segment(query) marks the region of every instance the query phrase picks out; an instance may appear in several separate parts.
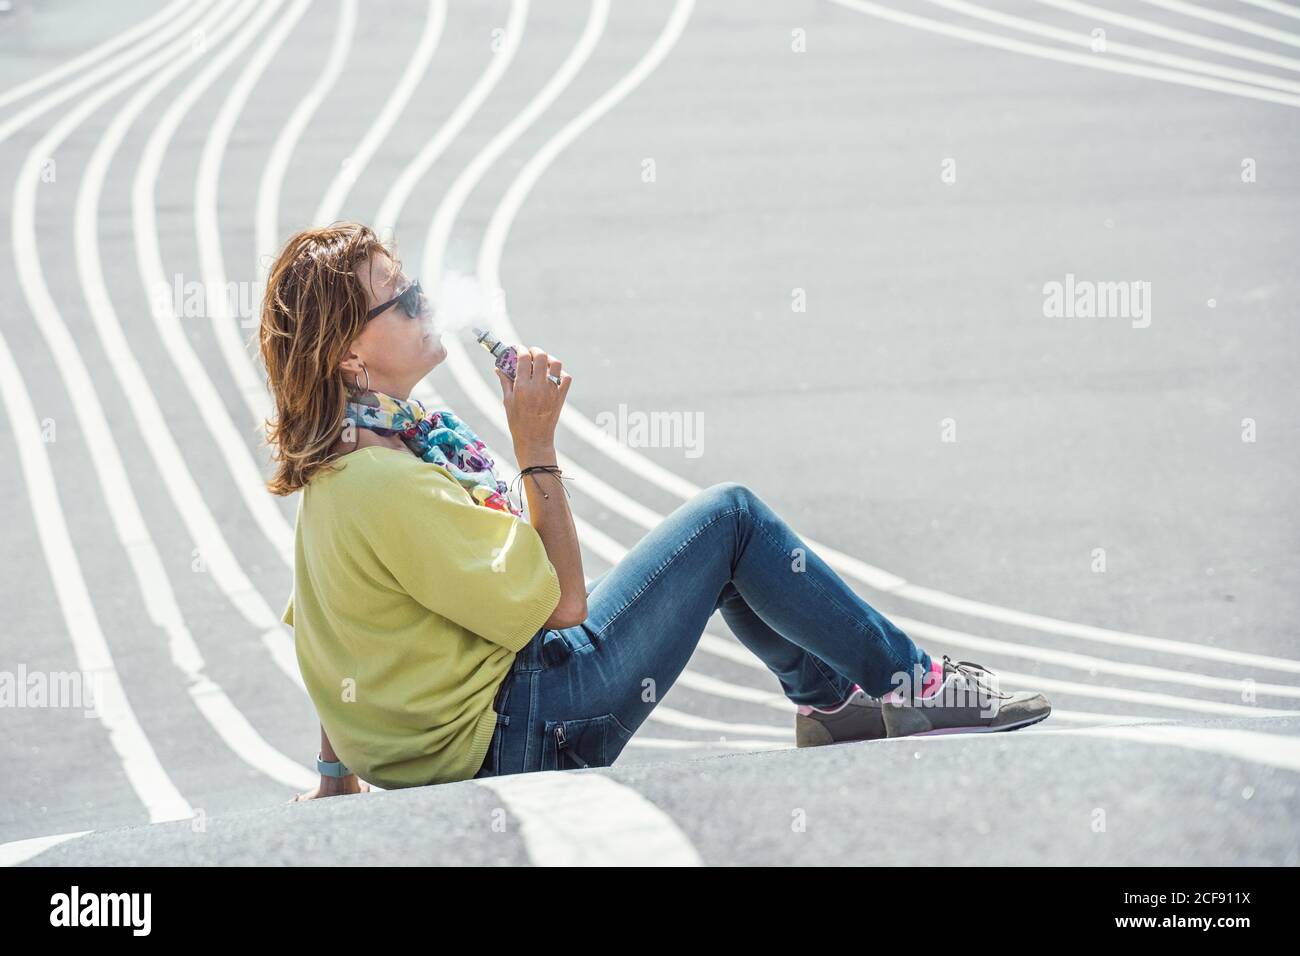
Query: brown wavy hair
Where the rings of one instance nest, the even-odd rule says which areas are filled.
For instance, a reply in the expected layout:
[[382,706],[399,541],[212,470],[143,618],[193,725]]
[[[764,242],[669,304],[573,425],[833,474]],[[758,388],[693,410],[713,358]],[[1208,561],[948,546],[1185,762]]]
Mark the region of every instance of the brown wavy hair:
[[373,254],[380,253],[399,268],[395,255],[368,226],[345,222],[299,232],[289,239],[270,270],[261,310],[259,346],[274,404],[274,417],[264,423],[277,471],[266,486],[275,495],[288,495],[302,488],[310,479],[339,456],[331,450],[341,434],[349,388],[346,373],[339,367],[351,344],[365,325],[368,308],[367,289],[358,269]]

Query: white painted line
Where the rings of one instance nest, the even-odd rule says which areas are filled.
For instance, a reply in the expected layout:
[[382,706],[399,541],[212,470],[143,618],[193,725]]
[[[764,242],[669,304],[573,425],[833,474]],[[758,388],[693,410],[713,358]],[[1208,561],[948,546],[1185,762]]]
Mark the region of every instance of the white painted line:
[[[106,175],[122,139],[147,106],[186,64],[177,64],[156,73],[138,87],[103,132],[87,164],[75,210],[74,235],[78,269],[89,312],[109,362],[122,387],[131,391],[142,415],[156,424],[140,434],[190,537],[197,546],[218,588],[242,617],[257,630],[281,667],[299,687],[303,687],[292,647],[278,613],[269,606],[243,570],[194,479],[145,372],[134,355],[105,283],[98,231],[100,201]],[[185,336],[174,316],[172,322],[162,326],[173,338]],[[266,496],[259,479],[258,493]]]
[[[194,217],[201,278],[205,290],[204,307],[221,355],[253,420],[259,423],[271,417],[273,411],[267,390],[254,368],[245,338],[241,333],[245,317],[235,315],[231,308],[218,213],[218,194],[221,167],[230,136],[249,97],[266,68],[306,11],[311,0],[294,0],[287,10],[278,13],[255,52],[245,61],[238,79],[229,87],[221,107],[211,125],[200,158],[195,184]],[[264,490],[260,496],[268,505],[272,500]],[[275,515],[283,515],[278,508],[273,508]]]
[[494,791],[517,822],[531,863],[540,866],[702,866],[697,850],[671,817],[640,794],[593,770],[532,772],[474,779],[473,784]]
[[1080,54],[1018,40],[910,14],[864,0],[829,0],[834,3],[857,12],[913,28],[1029,56],[1115,73],[1147,78],[1174,84],[1294,107],[1300,106],[1300,97],[1165,69],[1121,63],[1091,54]]
[[7,867],[19,865],[60,844],[92,832],[88,830],[32,838],[4,843],[0,844],[0,867]]
[[1294,107],[1300,106],[1300,97],[1256,88],[1246,85],[1211,79],[1177,71],[1115,62],[1093,54],[1078,54],[913,15],[864,0],[829,0],[857,12],[918,29],[1025,55],[1121,74],[1136,76],[1189,87]]
[[1251,20],[1197,6],[1180,0],[1142,0],[1147,4],[1186,16],[1256,36],[1289,46],[1300,47],[1300,37],[1293,33],[1259,24]]
[[797,749],[793,742],[781,743],[770,740],[745,739],[691,740],[668,738],[655,738],[637,734],[628,741],[627,749],[686,751],[695,750],[704,750],[730,752],[761,752]]
[[167,774],[130,705],[91,600],[56,490],[57,485],[37,424],[39,420],[20,372],[6,341],[0,333],[0,390],[12,427],[30,505],[46,564],[73,647],[79,670],[93,694],[92,703],[100,718],[125,777],[152,821],[189,818],[193,810]]
[[[182,46],[145,58],[119,81],[101,88],[60,119],[29,152],[15,186],[13,229],[17,266],[21,287],[69,392],[90,397],[73,405],[117,535],[126,554],[142,600],[153,622],[166,634],[172,663],[186,675],[186,689],[196,706],[234,753],[258,770],[287,785],[298,787],[315,779],[303,766],[271,748],[220,689],[203,672],[205,663],[189,629],[147,525],[120,456],[119,447],[78,348],[49,291],[40,261],[35,219],[37,171],[44,158],[56,151],[60,143],[105,101],[138,77],[152,73],[159,86],[189,65]],[[128,123],[121,123],[102,137],[90,162],[78,201],[78,237],[95,236],[95,201],[112,153],[104,145],[115,136],[118,142]],[[97,260],[93,275],[88,277],[79,251],[79,265],[91,312],[99,326],[105,308],[112,309]],[[122,351],[131,356],[119,329],[117,341],[105,341],[106,351],[118,370],[123,389],[130,391],[147,379],[134,360],[124,376],[118,365]],[[225,10],[210,12],[203,28],[219,23]]]
[[[245,441],[236,430],[221,399],[174,313],[169,294],[165,303],[150,294],[151,312],[160,341],[170,356],[233,479],[236,488],[282,561],[292,568],[292,532],[263,486],[262,476]],[[204,70],[174,99],[149,138],[138,163],[132,189],[133,230],[138,267],[146,293],[172,287],[166,279],[157,227],[154,191],[167,146],[181,120],[204,90],[255,35],[255,30],[275,8],[269,5],[253,16],[237,40],[206,60]],[[226,576],[223,590],[244,616],[258,628],[275,665],[305,693],[293,645],[280,619],[246,578],[220,533],[212,534],[217,525],[206,523],[206,507],[194,516],[182,512],[187,522],[193,518],[208,534],[200,543],[210,571]]]
[[1238,1],[1288,17],[1300,19],[1300,8],[1291,5],[1277,0],[1240,0]]
[[356,29],[358,0],[340,0],[340,9],[333,42],[321,72],[309,90],[298,103],[277,136],[264,165],[257,195],[255,217],[255,245],[258,276],[263,280],[272,259],[281,245],[278,221],[281,189],[292,154],[308,124],[334,86],[346,62]]
[[[19,371],[5,341],[0,336],[0,385],[14,430],[28,495],[49,569],[81,670],[99,680],[96,704],[129,782],[153,821],[192,817],[191,807],[168,776],[132,710],[118,676],[112,655],[100,626],[61,507],[50,462],[36,424],[38,420]],[[81,394],[84,400],[72,402],[104,493],[110,502],[124,493],[125,472],[103,416],[100,400],[89,389],[90,378],[43,279],[35,237],[35,207],[39,165],[78,122],[111,96],[188,46],[188,38],[175,39],[209,4],[196,4],[187,16],[173,20],[162,34],[170,43],[160,52],[142,60],[84,100],[32,148],[15,182],[11,223],[16,271],[22,292],[50,349],[70,394]],[[119,536],[133,560],[146,554],[140,516],[118,509],[113,514]],[[157,563],[146,562],[134,565],[145,578],[157,573]],[[117,68],[135,59],[128,53],[109,64]],[[214,23],[224,10],[217,8],[208,18]],[[130,485],[125,483],[125,496],[130,498]]]
[[1176,747],[1220,755],[1293,771],[1300,771],[1300,739],[1290,735],[1264,733],[1230,728],[1210,728],[1176,725],[1154,725],[1122,728],[1089,728],[1069,731],[1077,735]]
[[149,35],[122,54],[92,70],[81,77],[22,109],[0,125],[0,144],[37,118],[86,89],[93,87],[106,78],[112,77],[133,60],[137,59],[175,35],[179,23],[190,22],[203,7],[196,7],[177,18],[177,7],[184,11],[185,3],[179,2],[171,5],[149,21],[161,20],[168,25],[157,34]]
[[[587,22],[578,41],[560,66],[520,112],[483,147],[460,172],[445,193],[428,228],[422,262],[422,274],[428,277],[429,295],[436,303],[444,264],[444,256],[453,226],[467,198],[488,170],[500,157],[552,104],[568,86],[591,55],[605,28],[609,7],[608,0],[592,0]],[[507,53],[503,48],[500,57],[514,57],[514,49]],[[495,285],[488,281],[486,288],[491,289]],[[522,5],[526,13],[527,4]]]
[[372,124],[331,181],[313,216],[313,222],[319,226],[327,225],[336,219],[349,192],[372,157],[392,129],[426,71],[439,44],[446,17],[446,0],[430,0],[424,28],[415,50],[406,60],[406,66],[396,85],[381,98],[383,105]]
[[278,10],[282,0],[274,0],[255,7],[234,41],[202,59],[203,67],[168,106],[148,140],[140,158],[132,188],[133,225],[141,277],[161,343],[172,358],[197,410],[208,428],[238,491],[257,525],[287,567],[293,567],[293,530],[263,484],[263,472],[253,457],[248,439],[252,429],[236,430],[217,391],[173,310],[173,282],[168,281],[158,240],[154,194],[162,162],[177,127],[203,93],[255,38],[259,31]]
[[5,338],[0,333],[0,390],[13,431],[30,505],[46,563],[85,685],[93,695],[88,702],[99,714],[130,785],[153,820],[190,816],[190,806],[166,773],[130,705],[120,681],[113,658],[98,621],[56,491],[57,487],[37,424],[39,419]]
[[1037,2],[1063,11],[1072,13],[1092,21],[1091,26],[1101,23],[1111,24],[1192,47],[1289,70],[1300,71],[1300,60],[1293,58],[1223,41],[1195,33],[1176,29],[1151,21],[1118,13],[1080,0],[1037,0]]
[[1262,668],[1265,672],[1300,673],[1300,661],[1261,654],[1110,630],[1093,626],[1073,623],[985,603],[910,584],[905,584],[892,592],[896,596],[925,605],[1015,626],[1109,645],[1148,650],[1236,665]]
[[[177,0],[147,19],[121,32],[39,76],[15,85],[0,95],[0,108],[47,87],[69,75],[100,60],[124,46],[134,43],[167,23],[185,8],[187,0]],[[147,46],[136,49],[135,54],[143,53]]]
[[[1267,74],[1235,68],[1106,39],[1104,55],[1118,55],[1166,66],[1294,93],[1300,92],[1300,83]],[[1062,29],[1033,20],[988,9],[965,0],[927,0],[932,4],[952,11],[999,25],[1053,39],[1091,50],[1095,41],[1091,35]]]
[[[782,738],[791,738],[793,734],[792,724],[772,725],[725,721],[701,716],[672,708],[663,703],[658,703],[646,717],[647,721],[690,731]],[[789,710],[793,715],[795,708],[791,703]]]
[[522,40],[525,28],[528,6],[526,0],[513,0],[504,33],[504,41],[470,89],[447,119],[394,180],[381,203],[373,224],[375,231],[386,239],[394,232],[402,210],[411,192],[446,149],[463,130],[509,68]]
[[[221,398],[172,309],[170,293],[162,303],[157,292],[173,288],[167,280],[159,241],[154,194],[161,164],[176,128],[201,94],[256,35],[246,29],[238,40],[205,61],[205,69],[174,99],[152,133],[140,157],[132,187],[133,226],[137,258],[142,283],[154,306],[150,311],[160,340],[185,384],[194,406],[208,429],[237,490],[263,534],[287,568],[293,566],[293,531],[265,488],[262,473],[244,437],[234,425]],[[279,615],[272,615],[274,626],[262,631],[277,666],[301,687],[301,680],[291,642],[279,625]],[[262,601],[250,593],[245,614],[256,614]],[[275,7],[267,5],[253,15],[253,21],[260,25]]]
[[[180,57],[160,68],[156,66],[102,133],[86,165],[74,212],[74,240],[79,275],[88,310],[110,366],[124,392],[131,393],[139,414],[155,424],[141,433],[171,498],[218,585],[237,611],[248,605],[248,592],[256,593],[226,545],[217,524],[197,488],[146,376],[130,347],[115,310],[104,277],[98,238],[99,206],[106,174],[127,131],[150,101],[191,63]],[[128,547],[141,593],[153,619],[168,632],[172,661],[186,676],[186,688],[201,713],[234,754],[254,769],[287,786],[308,790],[317,778],[314,772],[271,746],[217,684],[204,674],[206,663],[191,634],[125,474],[113,474],[110,482],[120,493],[105,496],[109,508],[125,539],[139,542]],[[281,625],[266,605],[250,622],[258,631],[280,631]],[[122,467],[116,456],[101,463],[110,469]],[[66,348],[76,352],[75,341],[61,332]],[[108,428],[107,423],[88,422],[83,429]],[[70,117],[77,126],[89,115],[88,111]],[[34,230],[28,237],[33,246],[37,242]]]

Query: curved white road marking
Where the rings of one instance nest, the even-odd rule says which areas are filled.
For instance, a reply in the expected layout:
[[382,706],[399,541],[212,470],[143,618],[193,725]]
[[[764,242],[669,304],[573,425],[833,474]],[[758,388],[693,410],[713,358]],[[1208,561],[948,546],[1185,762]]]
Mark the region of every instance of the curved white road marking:
[[1300,72],[1300,60],[1282,55],[1258,50],[1252,47],[1235,44],[1202,35],[1168,27],[1162,24],[1123,14],[1078,0],[1036,0],[1036,2],[1098,22],[1116,25],[1123,28],[1224,55]]
[[339,16],[335,29],[334,39],[321,73],[310,89],[299,102],[277,136],[265,163],[257,194],[255,218],[256,259],[259,278],[263,278],[273,256],[280,246],[278,219],[281,187],[293,152],[306,127],[335,84],[347,60],[356,29],[358,0],[340,0]]
[[[203,70],[173,99],[152,132],[139,159],[132,187],[133,227],[138,268],[160,340],[174,364],[231,477],[234,487],[263,535],[286,567],[293,567],[294,531],[265,487],[262,469],[254,458],[245,434],[236,428],[221,397],[175,314],[158,234],[155,193],[161,165],[178,126],[201,95],[256,36],[256,32],[280,7],[280,0],[260,4],[249,21],[257,25],[204,61]],[[297,673],[296,660],[286,660],[281,653],[276,662],[288,672]]]
[[428,229],[422,261],[422,274],[428,277],[429,295],[436,302],[438,297],[446,248],[454,224],[467,198],[486,172],[509,147],[542,115],[567,87],[589,58],[605,28],[609,7],[608,0],[593,0],[583,34],[560,66],[520,112],[509,123],[493,136],[462,170],[445,192]]
[[1292,107],[1300,107],[1300,96],[1260,88],[1167,69],[1118,62],[1093,54],[1081,54],[964,27],[907,13],[864,0],[829,0],[834,3],[856,12],[917,29],[1033,57],[1119,74],[1133,76]]
[[384,105],[366,133],[337,173],[324,194],[313,216],[313,222],[318,225],[326,225],[335,220],[349,192],[370,160],[392,128],[424,75],[440,41],[446,17],[446,0],[430,0],[424,28],[418,43],[395,87],[385,98]]
[[[100,625],[63,514],[52,469],[36,424],[38,419],[23,380],[5,340],[0,335],[0,387],[12,424],[26,486],[42,548],[81,671],[101,681],[96,703],[129,782],[153,821],[192,817],[193,810],[170,779],[131,708]],[[14,258],[20,287],[70,393],[78,394],[78,386],[89,387],[89,376],[44,281],[34,238],[35,205],[39,166],[74,126],[65,118],[33,147],[15,181],[11,227],[15,239]],[[175,40],[209,6],[200,2],[142,45],[153,50],[160,38],[169,45],[123,72],[121,67],[137,59],[130,51],[108,63],[119,75],[80,104],[71,116],[76,120],[171,56],[183,56],[189,40]],[[104,423],[100,402],[94,396],[72,403],[108,500],[122,491],[114,475],[101,472],[102,460],[120,460]],[[156,571],[156,553],[151,561],[136,526],[116,524],[118,534],[137,572],[148,576]],[[45,99],[62,103],[60,91]],[[112,516],[119,522],[126,515],[119,511]]]
[[905,584],[891,591],[895,595],[922,604],[1014,626],[1093,642],[1196,658],[1284,673],[1300,673],[1300,661],[1260,654],[1141,635],[1074,623],[976,601],[911,584]]
[[574,770],[534,772],[475,779],[474,784],[494,792],[517,819],[531,863],[541,866],[702,866],[698,852],[670,816],[637,792],[597,772]]
[[253,55],[248,58],[238,79],[230,86],[223,103],[209,130],[200,158],[195,184],[194,219],[202,284],[206,291],[205,310],[221,355],[240,395],[255,421],[265,419],[272,413],[267,391],[254,369],[246,342],[240,331],[244,326],[244,317],[235,315],[231,308],[218,214],[218,192],[222,162],[231,134],[248,99],[267,66],[304,14],[311,0],[293,0],[288,9],[278,15]]
[[1285,16],[1293,18],[1300,19],[1300,8],[1291,5],[1277,0],[1238,0],[1241,2]]
[[[792,732],[790,723],[774,724],[762,724],[726,721],[707,717],[670,707],[661,702],[646,717],[646,722],[653,722],[688,731],[705,732],[714,734],[767,736],[788,739]],[[643,736],[639,729],[632,739],[637,740]],[[789,710],[792,715],[795,710],[795,705],[791,704]],[[686,740],[686,744],[697,741]]]
[[763,752],[797,749],[795,744],[790,742],[783,743],[773,740],[754,739],[696,740],[677,738],[656,738],[638,734],[629,740],[625,749],[685,751],[704,750],[720,750],[726,753],[748,751]]
[[1266,26],[1244,18],[1201,7],[1179,0],[1141,0],[1147,4],[1186,16],[1263,38],[1285,45],[1300,47],[1300,36],[1290,32]]
[[0,332],[0,390],[12,428],[31,509],[49,574],[55,589],[81,674],[93,686],[93,703],[102,720],[111,745],[120,760],[123,773],[152,821],[190,818],[194,812],[166,772],[131,707],[97,617],[58,498],[54,476],[37,423],[38,419],[20,372],[5,339]]
[[528,7],[527,0],[512,0],[503,45],[498,49],[466,95],[434,135],[424,145],[413,160],[405,166],[393,182],[380,205],[373,224],[377,233],[384,238],[395,230],[397,221],[412,190],[467,124],[496,86],[511,64],[525,28]]
[[[1112,54],[1256,85],[1295,93],[1300,92],[1300,82],[1288,80],[1268,74],[1234,68],[1173,54],[1169,54],[1108,39],[1105,46],[1106,54]],[[991,10],[965,0],[927,0],[931,4],[971,17],[1088,49],[1092,47],[1094,40],[1090,34],[1066,30],[1030,19]]]
[[1300,739],[1282,734],[1273,734],[1228,728],[1212,728],[1164,724],[1132,727],[1100,728],[1084,728],[1061,732],[1075,735],[1176,747],[1220,755],[1294,771],[1300,771]]
[[[164,20],[169,26],[157,35],[149,35],[127,51],[44,97],[39,101],[23,108],[10,118],[0,123],[0,144],[38,117],[85,90],[112,76],[126,64],[165,42],[165,37],[173,34],[172,21],[176,16],[177,8],[184,9],[185,3],[174,3],[162,12],[168,14]],[[187,23],[190,17],[183,16],[181,20]]]
[[91,830],[86,830],[32,838],[4,843],[0,843],[0,867],[15,866],[35,857],[49,849],[62,843],[95,832]]
[[[241,439],[169,303],[156,302],[152,314],[159,336],[225,460],[238,491],[282,561],[292,568],[293,533],[270,499],[247,446]],[[263,641],[279,670],[305,692],[293,644],[280,620],[246,576],[205,507],[182,514],[192,521],[190,528],[209,563],[209,570],[224,577],[223,591],[234,598],[242,615],[262,633]],[[132,193],[133,227],[138,269],[145,290],[166,286],[153,199],[153,187],[169,136],[181,118],[177,114],[170,122],[171,129],[157,127],[139,162]],[[260,509],[270,507],[275,513],[269,516]],[[200,492],[194,491],[198,504],[203,504]]]
[[186,7],[186,0],[176,0],[168,6],[147,19],[119,33],[105,41],[36,77],[18,84],[0,94],[0,108],[47,87],[69,75],[95,63],[117,50],[146,36],[162,25],[166,24]]
[[[124,85],[120,82],[102,88],[67,114],[32,148],[21,170],[15,191],[13,231],[20,281],[69,392],[90,397],[75,408],[108,509],[150,618],[167,636],[171,661],[188,677],[187,689],[197,709],[236,755],[270,777],[293,787],[309,786],[314,777],[301,765],[270,747],[222,690],[203,673],[204,661],[188,627],[137,500],[107,418],[74,339],[51,297],[39,257],[35,215],[37,172],[44,157],[53,154],[63,140]],[[78,265],[93,319],[124,390],[138,393],[148,380],[134,359],[114,317],[106,330],[105,310],[112,312],[98,260],[88,263],[83,255],[85,236],[94,236],[97,197],[113,151],[128,125],[120,122],[109,128],[92,155],[77,203]],[[192,64],[173,48],[139,63],[128,79],[150,74],[153,92]],[[218,24],[228,11],[220,8],[209,14],[204,28]],[[212,34],[215,41],[225,32],[219,29]]]
[[[74,236],[78,269],[89,312],[110,365],[122,389],[131,394],[141,416],[155,424],[141,433],[167,492],[223,595],[269,645],[283,634],[278,617],[260,597],[226,543],[193,478],[146,375],[130,347],[105,282],[97,228],[100,218],[100,201],[106,174],[125,135],[151,101],[190,64],[178,61],[154,72],[110,121],[89,158],[75,206]],[[309,789],[317,774],[270,746],[219,688],[202,674],[204,659],[185,627],[181,611],[160,564],[152,600],[166,601],[166,618],[174,627],[173,658],[191,678],[191,691],[200,709],[234,753],[268,777],[295,788]]]

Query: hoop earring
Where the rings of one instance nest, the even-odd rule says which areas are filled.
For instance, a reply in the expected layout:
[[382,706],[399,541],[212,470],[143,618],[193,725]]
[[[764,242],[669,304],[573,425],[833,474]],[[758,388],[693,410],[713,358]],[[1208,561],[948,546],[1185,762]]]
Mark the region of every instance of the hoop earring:
[[362,362],[362,368],[365,373],[365,379],[366,383],[364,389],[360,384],[355,373],[353,377],[353,383],[357,391],[363,394],[370,391],[370,378],[368,369]]

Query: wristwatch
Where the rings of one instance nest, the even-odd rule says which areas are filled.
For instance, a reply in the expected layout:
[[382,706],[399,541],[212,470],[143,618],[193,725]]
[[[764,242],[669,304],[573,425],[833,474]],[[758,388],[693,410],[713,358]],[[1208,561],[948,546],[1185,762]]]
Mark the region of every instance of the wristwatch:
[[340,761],[327,761],[323,760],[321,755],[318,751],[317,763],[318,771],[322,776],[339,777],[346,777],[352,772]]

